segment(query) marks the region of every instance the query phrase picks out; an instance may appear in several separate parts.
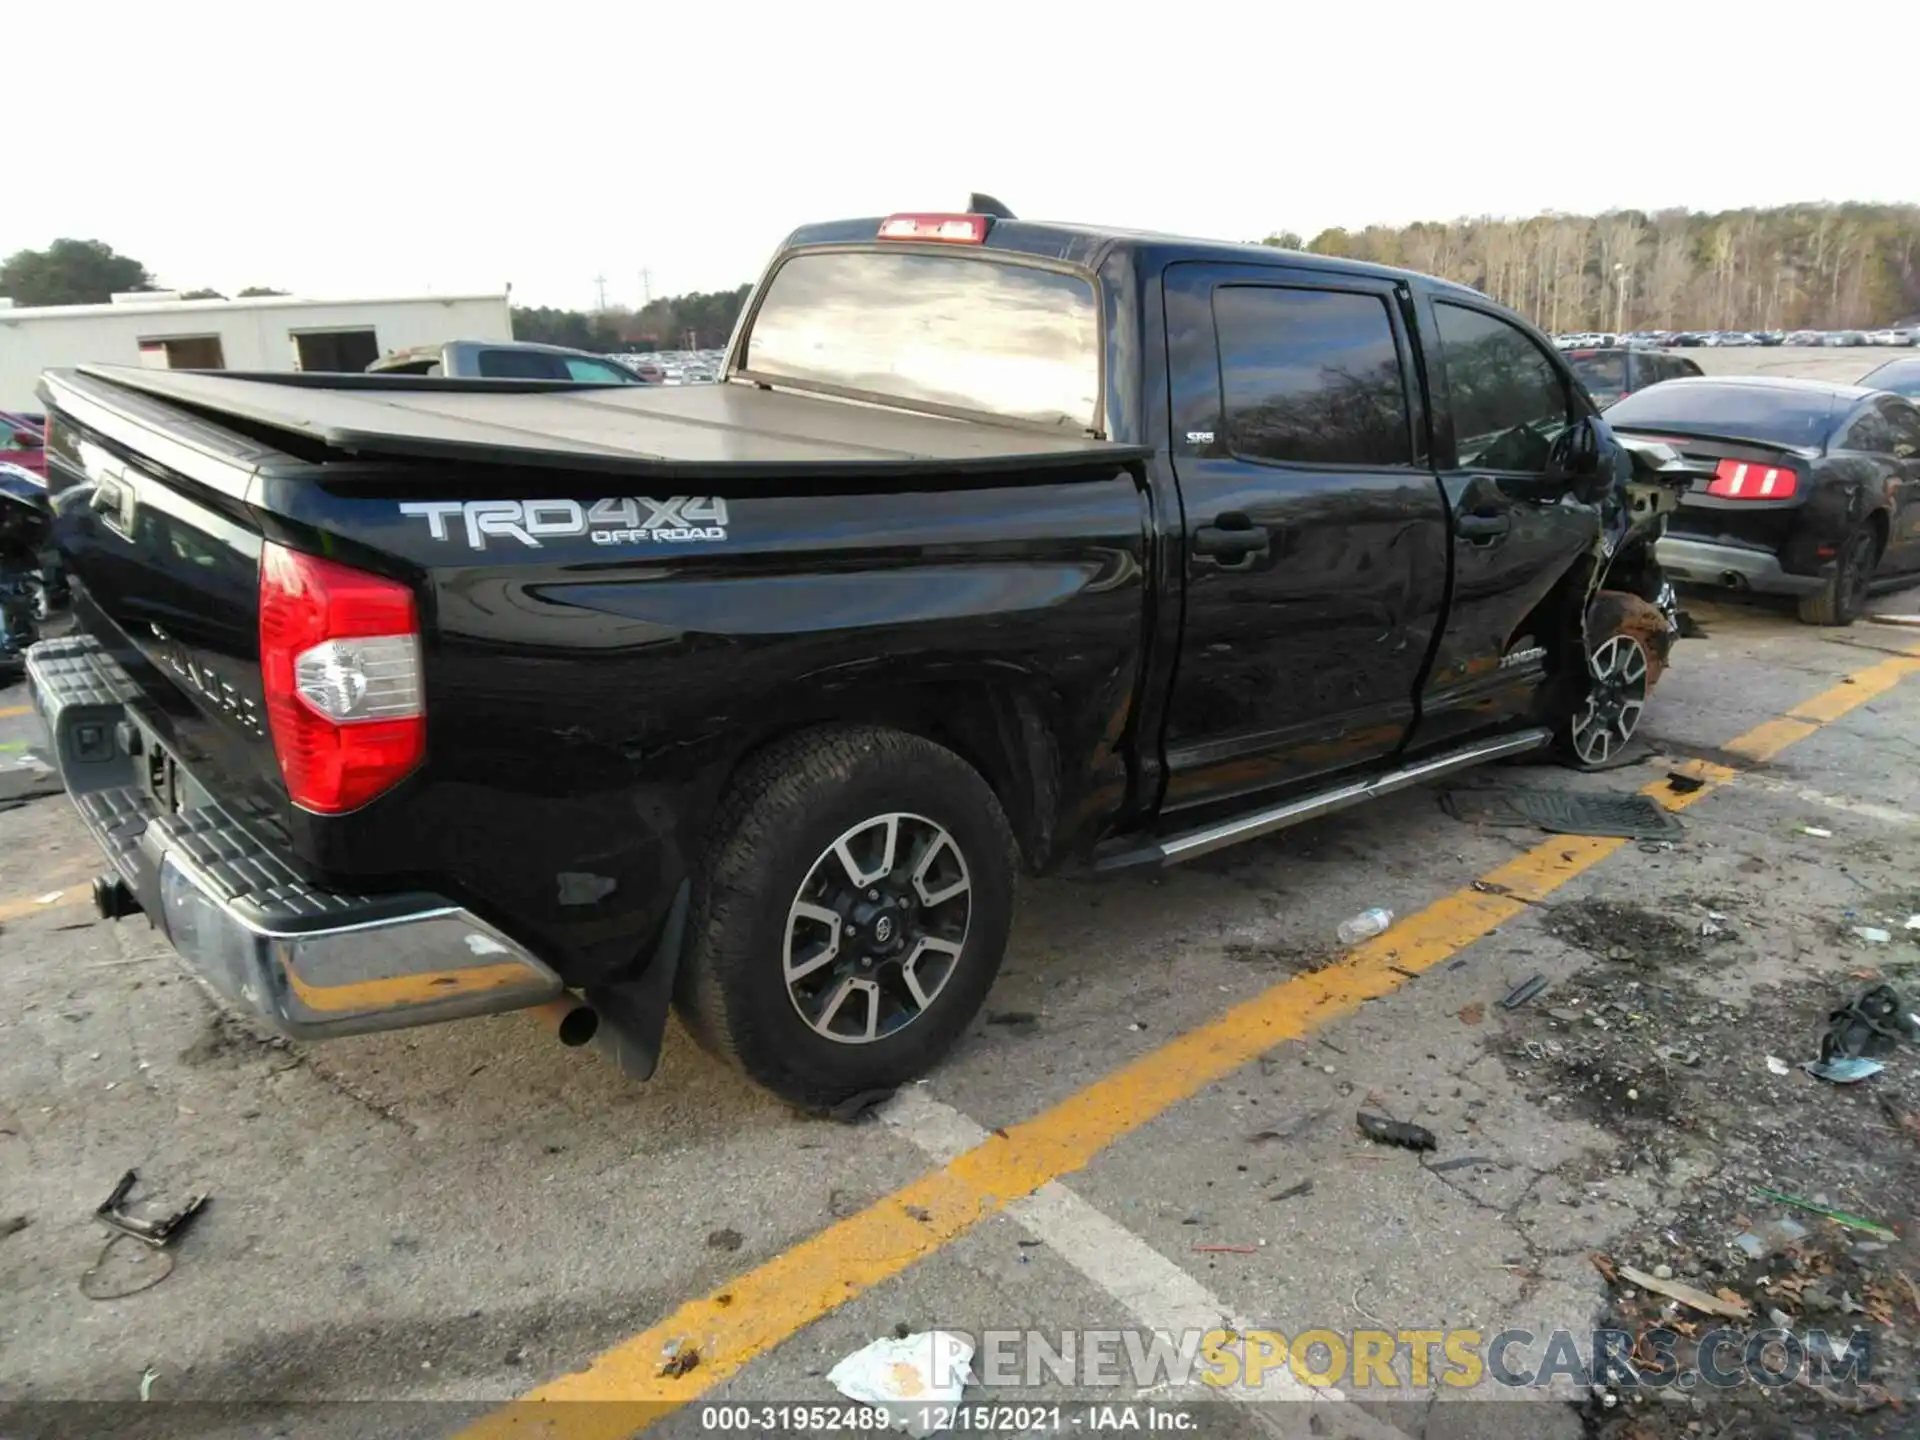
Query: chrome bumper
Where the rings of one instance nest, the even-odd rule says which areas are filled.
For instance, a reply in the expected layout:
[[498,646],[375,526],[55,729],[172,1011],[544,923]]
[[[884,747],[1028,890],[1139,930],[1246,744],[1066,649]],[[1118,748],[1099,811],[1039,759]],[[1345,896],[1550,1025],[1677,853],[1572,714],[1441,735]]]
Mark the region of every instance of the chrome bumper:
[[557,975],[517,943],[460,907],[431,893],[361,896],[318,889],[303,880],[234,814],[189,783],[180,810],[164,811],[144,781],[152,742],[126,712],[135,687],[117,663],[89,636],[40,642],[27,652],[26,666],[48,763],[58,771],[87,828],[148,915],[205,981],[225,999],[292,1037],[317,1038],[403,1027],[528,1007],[556,997],[563,988]]
[[1722,586],[1770,594],[1803,595],[1817,592],[1827,585],[1826,577],[1792,574],[1783,570],[1778,556],[1772,552],[1706,541],[1686,539],[1667,534],[1655,543],[1655,558],[1671,579],[1686,584]]

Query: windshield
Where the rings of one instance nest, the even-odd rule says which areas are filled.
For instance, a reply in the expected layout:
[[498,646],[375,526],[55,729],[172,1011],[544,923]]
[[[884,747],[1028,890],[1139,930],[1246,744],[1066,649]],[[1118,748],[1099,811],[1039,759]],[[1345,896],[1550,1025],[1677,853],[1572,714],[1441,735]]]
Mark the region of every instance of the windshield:
[[1566,357],[1577,376],[1590,393],[1597,397],[1616,396],[1623,394],[1627,390],[1626,358],[1622,353],[1567,352]]
[[1082,277],[974,256],[870,252],[822,252],[793,256],[775,273],[754,319],[745,350],[745,368],[758,375],[827,384],[874,394],[1082,430],[1098,425],[1100,333],[1092,283]]
[[1606,412],[1612,426],[1639,429],[1665,429],[1818,450],[1824,446],[1836,407],[1835,397],[1825,391],[1758,385],[1720,385],[1678,381],[1656,386],[1625,397]]

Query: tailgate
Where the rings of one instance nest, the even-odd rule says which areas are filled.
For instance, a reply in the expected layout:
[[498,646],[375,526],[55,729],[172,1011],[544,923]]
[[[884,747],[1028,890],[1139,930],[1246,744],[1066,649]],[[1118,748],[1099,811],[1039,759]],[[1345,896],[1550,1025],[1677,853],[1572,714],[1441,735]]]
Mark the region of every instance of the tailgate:
[[75,620],[119,662],[138,687],[128,709],[162,748],[150,754],[158,776],[170,754],[210,790],[249,813],[283,817],[287,801],[265,722],[257,628],[260,521],[246,499],[262,466],[290,459],[165,405],[79,376],[58,373],[42,383],[49,414],[49,489],[55,512],[53,541],[72,580]]

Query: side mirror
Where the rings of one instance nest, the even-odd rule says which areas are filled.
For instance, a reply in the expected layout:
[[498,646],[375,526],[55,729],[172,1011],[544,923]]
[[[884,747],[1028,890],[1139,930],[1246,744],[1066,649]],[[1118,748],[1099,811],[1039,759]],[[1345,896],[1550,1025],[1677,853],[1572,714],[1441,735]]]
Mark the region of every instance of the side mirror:
[[1614,437],[1610,427],[1598,416],[1587,416],[1568,427],[1554,441],[1549,473],[1577,498],[1587,503],[1595,503],[1603,499],[1622,478],[1622,466],[1631,464],[1630,459]]

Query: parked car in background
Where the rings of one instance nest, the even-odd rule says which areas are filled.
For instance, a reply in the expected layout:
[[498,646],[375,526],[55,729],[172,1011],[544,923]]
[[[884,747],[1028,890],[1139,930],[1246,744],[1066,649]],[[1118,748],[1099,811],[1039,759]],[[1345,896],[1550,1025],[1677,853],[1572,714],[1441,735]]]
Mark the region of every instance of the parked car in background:
[[44,482],[46,471],[46,461],[44,449],[44,417],[21,412],[0,411],[0,464],[10,464],[33,473]]
[[415,347],[386,354],[366,368],[370,374],[570,381],[578,383],[619,384],[659,383],[608,356],[568,348],[527,342],[453,341],[438,345]]
[[1850,625],[1876,583],[1920,572],[1920,409],[1902,396],[1858,385],[1776,377],[1720,376],[1676,380],[1627,397],[1608,411],[1608,422],[1623,434],[1667,442],[1688,459],[1713,468],[1683,495],[1656,552],[1672,580],[1796,597],[1801,620],[1824,625]]
[[1912,399],[1920,399],[1920,358],[1897,358],[1883,363],[1861,377],[1857,383],[1870,388],[1886,391]]
[[1649,349],[1620,347],[1566,350],[1563,354],[1589,393],[1602,408],[1612,405],[1624,396],[1665,380],[1702,374],[1700,367],[1690,359]]

